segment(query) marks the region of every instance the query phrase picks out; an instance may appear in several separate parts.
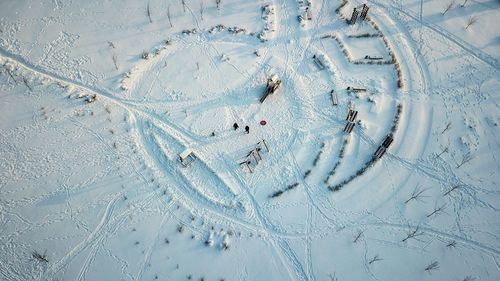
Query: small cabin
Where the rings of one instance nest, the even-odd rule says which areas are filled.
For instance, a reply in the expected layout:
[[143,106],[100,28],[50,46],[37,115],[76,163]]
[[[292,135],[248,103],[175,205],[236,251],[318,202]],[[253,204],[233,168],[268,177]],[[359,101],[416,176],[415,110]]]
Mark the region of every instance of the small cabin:
[[195,160],[196,160],[196,157],[191,149],[187,149],[180,153],[179,156],[179,160],[183,166],[183,167],[187,167],[188,166]]

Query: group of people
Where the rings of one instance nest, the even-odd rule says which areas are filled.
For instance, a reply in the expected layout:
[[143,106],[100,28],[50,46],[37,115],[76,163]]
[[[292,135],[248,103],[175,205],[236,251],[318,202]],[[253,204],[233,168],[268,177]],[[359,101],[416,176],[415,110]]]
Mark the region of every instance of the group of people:
[[[234,130],[237,130],[239,127],[239,125],[235,122],[233,125]],[[248,125],[246,126],[245,127],[245,133],[248,134],[249,134],[249,129],[250,129]]]

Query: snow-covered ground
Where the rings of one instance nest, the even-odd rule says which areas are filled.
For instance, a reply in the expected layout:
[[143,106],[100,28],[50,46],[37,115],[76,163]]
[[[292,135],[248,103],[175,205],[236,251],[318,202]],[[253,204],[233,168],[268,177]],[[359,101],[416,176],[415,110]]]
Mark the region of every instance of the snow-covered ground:
[[[453,280],[500,280],[500,92],[500,30],[498,26],[499,0],[376,0],[364,1],[294,0],[218,0],[83,1],[65,0],[39,1],[0,1],[0,280]],[[281,80],[280,88],[261,103],[267,80],[275,73]],[[367,18],[348,24],[354,7],[369,6]],[[178,155],[190,148],[196,159],[184,168]],[[351,133],[345,132],[347,111],[357,112]],[[394,139],[380,158],[376,156],[387,139]]]

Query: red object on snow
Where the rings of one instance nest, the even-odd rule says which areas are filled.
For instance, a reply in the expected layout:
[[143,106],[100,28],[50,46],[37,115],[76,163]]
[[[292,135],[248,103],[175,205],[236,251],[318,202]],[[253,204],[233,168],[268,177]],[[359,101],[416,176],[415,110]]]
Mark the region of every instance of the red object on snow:
[[260,125],[264,126],[265,125],[268,123],[264,120],[262,120],[261,122],[260,120]]

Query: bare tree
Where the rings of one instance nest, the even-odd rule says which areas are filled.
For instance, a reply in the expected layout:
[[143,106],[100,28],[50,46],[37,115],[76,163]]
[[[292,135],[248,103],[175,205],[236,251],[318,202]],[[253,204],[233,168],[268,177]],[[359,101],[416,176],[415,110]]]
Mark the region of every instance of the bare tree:
[[23,81],[26,86],[29,90],[29,91],[33,92],[33,90],[29,84],[26,78],[24,77],[23,76]]
[[200,15],[202,22],[204,19],[203,15],[204,9],[204,5],[203,0],[200,0]]
[[331,274],[329,274],[330,281],[338,281],[338,277],[337,279],[336,274],[334,271],[333,275]]
[[464,7],[468,1],[469,0],[464,0],[464,1],[461,5],[461,7]]
[[32,257],[41,262],[49,263],[47,262],[49,262],[47,258],[47,254],[46,253],[47,251],[44,252],[44,254],[41,254],[35,250],[35,251],[32,252]]
[[439,263],[436,261],[434,261],[430,263],[425,269],[425,271],[431,272],[430,271],[439,269]]
[[445,6],[445,10],[442,13],[442,15],[444,15],[452,8],[455,3],[455,1],[453,0],[451,1]]
[[171,19],[170,6],[169,4],[167,11],[167,14],[170,26],[172,29],[173,25]]
[[445,246],[449,248],[454,248],[456,246],[456,242],[457,241],[453,240],[449,242],[447,242],[449,243]]
[[5,67],[7,68],[5,68],[8,74],[17,85],[17,80],[15,79],[12,73],[9,68]]
[[438,154],[437,157],[439,157],[443,154],[447,152],[448,152],[448,147],[447,147],[443,149],[443,151]]
[[364,232],[365,231],[359,230],[357,234],[355,236],[353,242],[356,243],[357,243],[358,240],[363,236]]
[[477,17],[475,16],[470,16],[467,22],[467,24],[465,28],[466,30],[472,25],[477,22]]
[[438,207],[436,206],[435,206],[433,211],[429,214],[427,216],[428,218],[434,215],[436,215],[440,213],[444,210],[445,206],[446,205],[442,205]]
[[467,163],[473,159],[474,157],[469,153],[471,152],[467,152],[462,158],[461,162],[458,164],[456,168],[458,169],[459,168],[463,165]]
[[183,6],[183,11],[186,12],[186,5],[185,0],[181,0],[182,8]]
[[150,23],[152,23],[151,14],[150,8],[150,4],[148,1],[147,9],[147,13]]
[[114,65],[116,70],[118,70],[117,57],[115,53],[113,53],[112,58]]
[[404,242],[412,238],[415,238],[416,240],[416,237],[423,235],[423,232],[421,232],[418,226],[416,228],[412,230],[412,229],[409,230],[406,237],[401,241]]
[[453,191],[461,187],[459,186],[461,185],[457,185],[455,186],[454,186],[449,190],[443,194],[443,196],[447,196],[448,195]]
[[417,185],[413,191],[409,199],[407,199],[404,203],[406,204],[413,200],[419,200],[422,196],[423,198],[423,193],[428,189],[422,189],[420,184],[417,184]]
[[445,129],[440,133],[442,134],[446,131],[451,127],[451,122],[448,122]]
[[378,253],[377,255],[374,256],[369,262],[369,264],[371,264],[375,262],[383,260],[379,257]]

